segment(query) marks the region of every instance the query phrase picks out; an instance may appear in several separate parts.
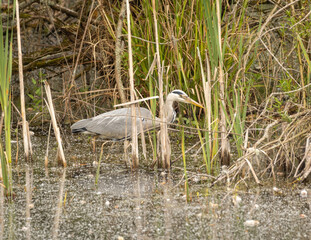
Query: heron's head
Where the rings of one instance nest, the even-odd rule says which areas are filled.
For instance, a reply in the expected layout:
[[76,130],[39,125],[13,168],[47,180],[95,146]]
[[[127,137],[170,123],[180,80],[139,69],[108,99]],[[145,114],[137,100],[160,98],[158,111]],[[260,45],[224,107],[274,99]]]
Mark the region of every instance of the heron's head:
[[184,91],[180,90],[174,90],[169,94],[168,98],[170,98],[170,100],[180,102],[189,103],[199,107],[204,108],[203,106],[189,97]]

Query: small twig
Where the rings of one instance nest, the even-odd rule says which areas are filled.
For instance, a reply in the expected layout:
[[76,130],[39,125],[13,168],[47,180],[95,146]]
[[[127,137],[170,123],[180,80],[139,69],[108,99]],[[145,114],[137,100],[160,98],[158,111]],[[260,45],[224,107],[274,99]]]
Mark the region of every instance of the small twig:
[[57,4],[53,1],[41,0],[35,0],[38,2],[46,4],[52,8],[53,9],[59,11],[68,15],[69,16],[77,18],[79,17],[78,13],[70,9],[63,6],[61,6]]
[[160,97],[158,96],[152,96],[154,97],[149,97],[141,99],[128,102],[127,102],[120,104],[114,105],[115,109],[117,107],[121,107],[122,105],[122,107],[138,103],[143,102],[147,102],[145,101],[153,99],[157,99]]
[[270,13],[265,22],[261,27],[255,38],[249,45],[247,52],[244,56],[244,69],[246,69],[247,59],[251,51],[253,51],[254,48],[253,47],[256,42],[261,38],[263,31],[271,20],[272,20],[274,16],[275,16],[287,8],[296,3],[302,0],[296,0],[292,2],[291,2],[283,7],[281,8],[277,11],[276,10],[278,6],[279,5],[275,5],[275,6]]
[[301,86],[296,80],[289,72],[282,64],[278,59],[271,51],[261,38],[259,38],[259,39],[263,45],[269,53],[275,60],[280,66],[290,77],[300,88]]
[[270,128],[276,125],[278,122],[276,119],[275,121],[269,124],[266,128],[262,137],[254,144],[254,148],[256,149],[259,144],[261,144],[268,136]]
[[248,159],[245,159],[245,160],[249,166],[250,169],[254,177],[257,184],[261,184],[258,178],[257,177],[255,172],[253,168],[251,163],[250,163]]
[[[194,148],[199,144],[202,142],[199,141],[196,143],[188,149],[185,151],[185,155],[186,154]],[[184,154],[180,154],[180,155],[173,160],[172,159],[172,164],[181,158],[182,158],[182,155]]]
[[50,122],[48,134],[47,145],[45,157],[45,165],[46,169],[48,165],[48,158],[49,144],[50,140],[51,126],[51,122]]
[[290,29],[294,28],[295,26],[299,24],[307,18],[311,13],[311,11],[309,11],[302,19],[289,28]]

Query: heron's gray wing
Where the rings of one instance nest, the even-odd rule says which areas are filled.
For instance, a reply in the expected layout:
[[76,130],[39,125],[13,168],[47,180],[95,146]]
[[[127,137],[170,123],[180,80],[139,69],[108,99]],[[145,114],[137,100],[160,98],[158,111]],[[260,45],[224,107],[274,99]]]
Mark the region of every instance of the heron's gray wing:
[[[91,120],[87,122],[85,127],[88,132],[101,135],[104,139],[116,139],[114,140],[120,139],[127,138],[131,136],[132,119],[131,114],[131,108],[123,108],[107,112],[90,119]],[[142,108],[137,108],[136,115],[137,115],[136,119],[137,123],[138,133],[142,132],[140,131],[141,127],[140,122],[141,121],[144,130],[150,129],[152,125],[152,115],[148,109]]]
[[91,120],[87,123],[85,127],[87,131],[92,133],[101,135],[103,138],[108,139],[121,139],[129,135],[130,133],[131,126],[130,117],[130,112],[128,108],[122,108],[124,109],[119,109],[107,112],[99,115],[90,119]]

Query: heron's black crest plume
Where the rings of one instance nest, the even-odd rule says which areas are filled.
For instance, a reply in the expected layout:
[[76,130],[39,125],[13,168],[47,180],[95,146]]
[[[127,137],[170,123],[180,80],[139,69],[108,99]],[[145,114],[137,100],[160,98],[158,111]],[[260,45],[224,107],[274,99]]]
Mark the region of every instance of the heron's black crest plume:
[[180,95],[186,95],[186,93],[180,90],[175,90],[173,91],[172,92],[172,93]]

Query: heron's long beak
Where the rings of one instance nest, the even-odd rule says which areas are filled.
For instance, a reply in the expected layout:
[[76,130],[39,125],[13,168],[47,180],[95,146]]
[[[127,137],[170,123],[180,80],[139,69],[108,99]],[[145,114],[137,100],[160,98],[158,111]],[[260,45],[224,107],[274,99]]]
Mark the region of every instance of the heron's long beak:
[[190,98],[191,97],[189,97],[185,99],[186,102],[192,104],[201,108],[204,108],[204,106]]

